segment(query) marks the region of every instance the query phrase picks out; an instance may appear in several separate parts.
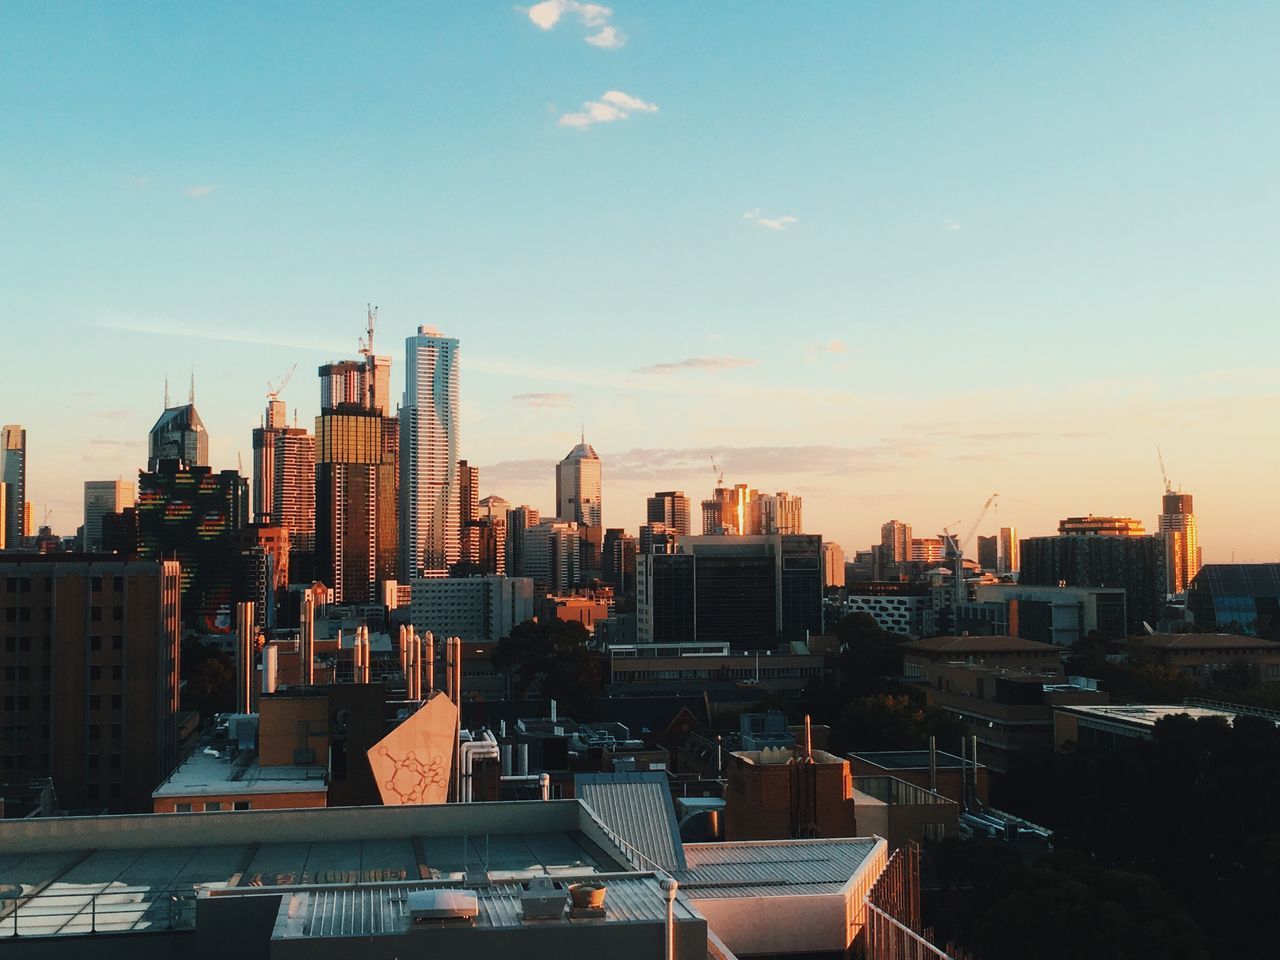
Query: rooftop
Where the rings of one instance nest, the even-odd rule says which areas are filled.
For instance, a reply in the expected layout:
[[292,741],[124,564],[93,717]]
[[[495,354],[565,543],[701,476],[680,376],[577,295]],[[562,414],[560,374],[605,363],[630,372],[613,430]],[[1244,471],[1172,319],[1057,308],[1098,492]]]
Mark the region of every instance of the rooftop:
[[1280,652],[1280,643],[1252,637],[1229,634],[1155,634],[1141,638],[1141,647],[1153,649],[1207,650],[1240,649],[1273,651]]
[[684,848],[689,867],[673,874],[687,894],[695,900],[729,898],[836,894],[840,893],[883,841],[874,838],[756,841],[686,844]]
[[1063,652],[1060,646],[1008,636],[938,636],[909,641],[898,645],[904,650],[962,655],[969,654],[1007,652],[1033,652],[1059,656]]
[[[930,770],[930,750],[916,750],[853,752],[848,755],[852,758],[874,764],[884,769],[911,770]],[[935,752],[937,769],[960,769],[973,764],[960,757],[940,750]]]
[[1055,708],[1060,712],[1069,713],[1099,721],[1107,721],[1132,727],[1136,726],[1151,728],[1160,720],[1170,716],[1185,715],[1197,720],[1218,717],[1231,722],[1238,714],[1230,710],[1194,705],[1072,705]]
[[326,770],[321,767],[286,766],[259,766],[254,755],[246,753],[233,758],[225,750],[207,754],[204,749],[198,749],[188,756],[152,794],[153,798],[163,798],[242,794],[325,792],[327,788]]

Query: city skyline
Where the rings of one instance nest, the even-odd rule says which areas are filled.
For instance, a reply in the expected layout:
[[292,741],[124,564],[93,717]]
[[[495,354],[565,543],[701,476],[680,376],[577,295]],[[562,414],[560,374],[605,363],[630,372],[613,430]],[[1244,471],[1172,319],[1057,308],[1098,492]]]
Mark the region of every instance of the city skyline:
[[[477,6],[465,16],[407,9],[298,19],[279,9],[238,27],[199,11],[106,11],[92,19],[56,5],[6,10],[0,78],[15,95],[0,116],[11,137],[39,149],[11,152],[0,169],[5,219],[23,239],[0,264],[0,310],[24,331],[26,356],[53,358],[14,370],[1,419],[28,429],[28,496],[59,534],[75,532],[85,479],[137,476],[166,376],[183,385],[194,367],[213,468],[249,467],[268,380],[355,353],[365,299],[381,303],[384,344],[433,323],[465,343],[462,456],[481,468],[481,492],[552,513],[554,464],[585,427],[604,463],[605,525],[637,529],[654,490],[684,489],[696,503],[712,489],[711,454],[733,481],[804,497],[805,526],[850,551],[874,541],[884,519],[901,516],[925,536],[976,511],[991,488],[1003,494],[980,534],[1015,525],[1022,536],[1050,535],[1062,517],[1092,513],[1137,516],[1155,530],[1162,489],[1154,448],[1164,448],[1177,486],[1195,495],[1205,561],[1274,559],[1280,521],[1259,510],[1280,467],[1280,452],[1257,442],[1238,411],[1275,408],[1275,369],[1264,358],[1279,342],[1268,263],[1277,227],[1267,170],[1278,138],[1260,91],[1275,87],[1277,67],[1265,46],[1280,12],[1242,8],[1162,11],[1158,33],[1137,8],[1037,11],[997,4],[990,16],[912,5],[877,12],[831,4],[810,19],[763,6],[731,19],[676,4],[621,5],[611,21],[628,39],[620,49],[586,43],[575,21],[544,30],[509,5]],[[303,427],[319,412],[314,389],[302,375],[281,396]],[[474,65],[497,54],[524,71],[518,88]],[[204,70],[234,40],[238,68],[209,81]],[[1197,439],[1222,436],[1233,458],[1206,457]],[[49,403],[50,366],[66,402]]]

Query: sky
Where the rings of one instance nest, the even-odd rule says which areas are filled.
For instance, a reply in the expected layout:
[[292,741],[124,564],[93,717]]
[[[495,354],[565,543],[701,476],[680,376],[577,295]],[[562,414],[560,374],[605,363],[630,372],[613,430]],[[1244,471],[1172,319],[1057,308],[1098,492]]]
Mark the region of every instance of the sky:
[[1131,514],[1154,528],[1162,490],[1158,446],[1174,485],[1194,494],[1206,561],[1278,560],[1280,277],[1280,5],[1269,3],[638,2],[260,3],[0,2],[0,421],[28,428],[29,498],[60,534],[81,523],[83,480],[136,476],[165,391],[184,397],[192,374],[215,468],[250,467],[251,430],[260,421],[268,384],[298,366],[282,396],[305,425],[318,413],[318,364],[355,356],[368,302],[380,307],[376,345],[403,377],[404,339],[425,323],[461,340],[462,455],[481,467],[481,492],[554,512],[554,465],[584,433],[603,459],[605,525],[636,527],[653,490],[684,489],[696,502],[714,487],[713,456],[729,482],[802,495],[806,528],[853,551],[877,540],[883,520],[907,520],[922,535],[970,527],[992,491],[1001,495],[977,532],[1015,525],[1023,536],[1051,534],[1061,516]]

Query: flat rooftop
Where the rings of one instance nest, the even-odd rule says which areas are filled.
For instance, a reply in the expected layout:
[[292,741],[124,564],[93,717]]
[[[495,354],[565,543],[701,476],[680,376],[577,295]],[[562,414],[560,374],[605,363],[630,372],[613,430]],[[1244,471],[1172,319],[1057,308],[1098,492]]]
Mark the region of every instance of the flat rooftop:
[[255,756],[243,754],[233,760],[225,755],[213,756],[198,748],[183,761],[153,793],[153,798],[161,798],[288,793],[325,793],[327,789],[326,770],[319,767],[284,766],[260,766]]
[[[849,754],[850,758],[867,762],[888,770],[930,770],[930,750],[903,750],[901,751],[874,751],[866,752],[854,751]],[[958,756],[940,750],[936,752],[936,769],[957,769],[968,766],[972,768],[972,763]]]
[[689,869],[672,872],[684,892],[693,900],[756,897],[794,897],[798,895],[827,895],[841,893],[884,841],[874,838],[759,841],[684,844],[684,850]]
[[0,931],[31,936],[191,927],[194,922],[194,899],[200,890],[255,890],[340,884],[459,883],[477,876],[498,885],[537,875],[578,876],[630,871],[626,855],[584,804],[567,800],[430,806],[338,808],[70,818],[0,822],[0,881],[21,885],[15,921],[13,900],[0,901]]
[[1196,719],[1216,717],[1224,718],[1230,723],[1238,714],[1229,710],[1190,705],[1074,705],[1056,708],[1057,710],[1100,721],[1107,721],[1129,726],[1154,727],[1157,721],[1169,716],[1184,714]]

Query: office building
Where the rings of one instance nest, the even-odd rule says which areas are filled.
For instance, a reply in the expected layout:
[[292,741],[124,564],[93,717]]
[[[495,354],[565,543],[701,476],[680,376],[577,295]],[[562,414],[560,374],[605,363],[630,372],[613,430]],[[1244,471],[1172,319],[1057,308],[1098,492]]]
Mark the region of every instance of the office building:
[[1198,628],[1240,632],[1253,636],[1258,635],[1260,629],[1273,628],[1280,622],[1280,563],[1203,565],[1191,582],[1187,592],[1187,610]]
[[444,576],[460,559],[459,479],[457,474],[460,425],[459,392],[459,340],[444,337],[433,327],[421,326],[417,334],[406,339],[406,373],[404,397],[400,413],[400,479],[401,571],[403,579],[411,580],[426,576]]
[[105,481],[86,481],[84,485],[84,516],[82,549],[87,553],[97,553],[103,551],[103,519],[105,515],[118,513],[135,505],[135,484],[121,480]]
[[285,402],[271,396],[265,410],[262,425],[252,430],[252,463],[253,469],[251,493],[251,506],[253,523],[271,523],[274,509],[275,457],[275,437],[287,426]]
[[479,494],[480,473],[479,468],[469,465],[466,460],[460,460],[457,465],[458,489],[459,493],[458,506],[460,538],[459,568],[467,575],[477,572],[479,562],[481,534],[480,523]]
[[1280,643],[1260,638],[1230,634],[1157,634],[1137,638],[1130,658],[1183,673],[1201,684],[1217,681],[1234,673],[1247,677],[1249,683],[1271,684],[1280,683]]
[[680,538],[674,554],[640,554],[637,559],[637,617],[639,642],[729,642],[734,649],[767,649],[781,641],[800,640],[822,631],[822,582],[821,537],[814,535],[787,535],[736,537],[710,536]]
[[377,596],[379,509],[387,503],[379,488],[379,468],[382,464],[384,418],[372,411],[352,407],[340,410],[324,410],[316,420],[315,450],[316,464],[316,517],[315,528],[316,578],[333,588],[337,603],[366,603]]
[[0,549],[21,549],[31,523],[26,507],[28,492],[26,483],[27,465],[27,442],[25,429],[19,425],[4,425],[0,438],[0,481],[4,486],[4,539],[0,541]]
[[8,516],[7,505],[8,485],[0,479],[0,550],[6,549]]
[[507,510],[507,545],[506,549],[507,571],[510,576],[528,576],[527,565],[527,531],[540,523],[540,512],[526,504]]
[[1162,510],[1159,520],[1159,531],[1166,541],[1167,592],[1171,595],[1184,594],[1201,567],[1201,552],[1192,495],[1167,491],[1162,497]]
[[533,618],[534,583],[531,579],[499,576],[479,576],[464,578],[425,578],[413,581],[412,588],[411,615],[413,624],[420,634],[430,630],[437,637],[457,636],[468,642],[495,642],[510,635],[513,626]]
[[646,520],[650,524],[661,524],[679,536],[686,536],[691,533],[690,524],[691,514],[690,501],[683,491],[665,491],[656,493],[647,500]]
[[980,584],[973,587],[974,600],[958,605],[956,631],[976,635],[1010,636],[1069,647],[1094,633],[1107,641],[1124,639],[1127,631],[1126,592],[1119,588],[1083,587],[1040,587],[1021,584]]
[[151,809],[150,792],[178,761],[180,571],[178,561],[89,560],[79,556],[29,556],[0,558],[0,690],[5,708],[0,716],[0,779],[11,781],[51,777],[60,807],[142,813]]
[[[1020,586],[1058,587],[1098,587],[1121,588],[1126,592],[1126,631],[1132,635],[1145,633],[1144,623],[1154,626],[1163,616],[1166,596],[1165,544],[1161,537],[1121,533],[1094,533],[1032,538],[1021,540],[1021,559]],[[1119,530],[1122,526],[1109,523],[1100,525],[1102,529]],[[1109,521],[1117,518],[1100,518]]]
[[759,494],[760,529],[758,532],[765,535],[778,534],[799,534],[803,532],[802,511],[802,498],[780,490],[775,494]]
[[823,583],[825,588],[842,588],[846,585],[845,564],[845,555],[843,550],[838,544],[831,542],[823,542],[822,549]]
[[273,479],[271,485],[271,523],[288,529],[291,550],[294,555],[312,553],[315,547],[316,503],[316,468],[315,437],[304,429],[284,427],[275,434],[272,461]]
[[245,600],[254,603],[254,624],[261,628],[274,628],[277,622],[275,614],[278,600],[282,598],[290,583],[291,539],[290,532],[283,526],[264,524],[249,524],[240,533],[238,581],[232,588],[236,601]]
[[997,571],[1001,575],[1018,573],[1020,569],[1020,547],[1016,527],[1001,527],[999,534],[999,547]]
[[908,559],[913,563],[929,565],[935,565],[943,562],[945,555],[945,546],[942,538],[915,538],[910,541],[910,545]]
[[[611,528],[605,531],[602,543],[602,573],[604,582],[614,587],[623,609],[630,610],[634,604],[636,554],[639,547],[638,539],[628,534],[620,528]],[[643,537],[645,526],[640,528]]]
[[188,404],[170,407],[166,385],[165,409],[151,429],[148,444],[149,449],[148,470],[154,471],[161,460],[177,460],[192,466],[205,467],[209,466],[209,437],[194,405],[194,382]]
[[649,523],[638,527],[638,551],[644,553],[673,553],[680,537],[675,530],[662,523]]
[[580,527],[602,527],[602,475],[600,459],[590,444],[583,438],[556,467],[556,491],[557,517],[578,523]]
[[532,579],[538,596],[548,593],[557,595],[566,594],[583,582],[581,549],[582,530],[576,522],[559,519],[541,520],[523,531],[523,575]]
[[702,532],[704,536],[715,535],[729,535],[733,536],[758,535],[762,533],[761,501],[758,491],[750,488],[745,484],[738,484],[731,487],[717,486],[710,499],[702,501]]
[[977,536],[977,553],[978,565],[981,570],[995,572],[998,568],[998,540],[996,536]]
[[232,630],[236,561],[240,547],[240,532],[247,524],[249,507],[248,482],[232,469],[214,473],[208,466],[189,465],[177,460],[161,460],[154,470],[139,473],[137,507],[138,557],[149,560],[177,559],[180,565],[183,626],[204,633],[226,633]]

